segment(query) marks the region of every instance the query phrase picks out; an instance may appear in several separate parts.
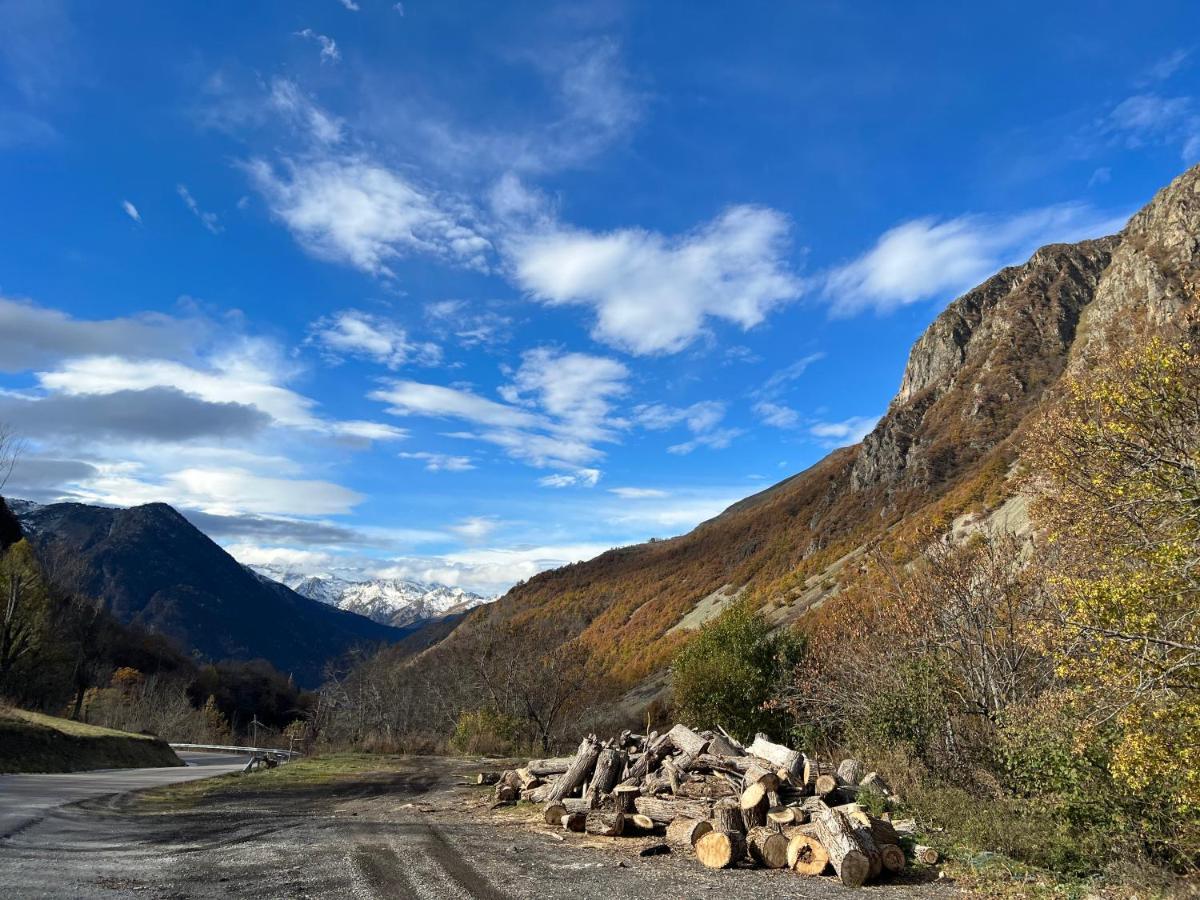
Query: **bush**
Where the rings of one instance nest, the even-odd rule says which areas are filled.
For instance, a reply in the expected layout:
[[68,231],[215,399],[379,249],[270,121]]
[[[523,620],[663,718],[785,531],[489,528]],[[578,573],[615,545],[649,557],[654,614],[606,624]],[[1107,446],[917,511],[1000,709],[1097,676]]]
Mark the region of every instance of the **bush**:
[[516,719],[487,708],[462,712],[458,720],[450,744],[453,749],[460,753],[475,755],[502,756],[514,753],[520,744],[521,722]]
[[702,627],[695,637],[677,653],[671,671],[676,714],[681,721],[703,728],[721,726],[740,739],[751,739],[758,730],[780,736],[786,733],[789,722],[783,711],[768,705],[781,678],[795,667],[804,650],[801,640],[787,630],[776,633],[764,616],[752,610],[746,601],[735,601],[715,619]]

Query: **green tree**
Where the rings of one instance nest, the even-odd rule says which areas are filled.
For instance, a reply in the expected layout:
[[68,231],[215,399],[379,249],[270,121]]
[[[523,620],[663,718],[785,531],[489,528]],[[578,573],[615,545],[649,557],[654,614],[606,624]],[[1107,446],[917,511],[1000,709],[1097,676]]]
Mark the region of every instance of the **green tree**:
[[712,621],[703,626],[695,637],[677,653],[671,671],[676,713],[681,720],[701,728],[720,726],[739,739],[750,739],[758,730],[781,736],[787,727],[784,713],[768,705],[782,677],[792,670],[803,654],[803,642],[788,629],[775,631],[765,617],[744,601],[736,601]]

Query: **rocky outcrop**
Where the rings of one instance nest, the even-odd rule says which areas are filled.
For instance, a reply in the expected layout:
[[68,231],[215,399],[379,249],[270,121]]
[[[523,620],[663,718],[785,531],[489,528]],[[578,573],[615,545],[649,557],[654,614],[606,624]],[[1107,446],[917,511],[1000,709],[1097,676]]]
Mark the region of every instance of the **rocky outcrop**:
[[877,484],[927,487],[987,452],[1036,404],[1043,390],[1060,376],[1083,311],[1092,300],[1121,238],[1111,237],[1069,245],[1049,245],[1038,250],[1026,264],[1007,268],[950,304],[914,345],[896,398],[874,431],[865,439],[852,473],[852,488],[857,491]]

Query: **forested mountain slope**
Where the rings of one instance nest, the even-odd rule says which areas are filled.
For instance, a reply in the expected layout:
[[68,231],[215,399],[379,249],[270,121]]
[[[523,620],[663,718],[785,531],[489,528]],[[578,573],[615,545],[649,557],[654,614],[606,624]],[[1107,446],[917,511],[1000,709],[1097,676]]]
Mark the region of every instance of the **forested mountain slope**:
[[632,683],[663,667],[689,632],[677,626],[690,612],[689,624],[703,620],[705,610],[720,608],[710,595],[745,590],[762,600],[777,621],[791,620],[834,594],[858,569],[844,563],[865,546],[885,540],[901,555],[922,536],[944,530],[957,516],[996,508],[1013,492],[1007,478],[1019,454],[1022,428],[1052,393],[1063,373],[1138,332],[1165,326],[1200,290],[1200,170],[1197,166],[1166,187],[1114,237],[1041,248],[1024,264],[1007,268],[949,304],[914,345],[896,395],[884,417],[861,444],[835,451],[810,469],[741,502],[682,537],[611,551],[589,561],[544,573],[515,588],[493,606],[470,615],[461,629],[480,628],[497,618],[534,625],[557,641],[571,641],[622,683]]

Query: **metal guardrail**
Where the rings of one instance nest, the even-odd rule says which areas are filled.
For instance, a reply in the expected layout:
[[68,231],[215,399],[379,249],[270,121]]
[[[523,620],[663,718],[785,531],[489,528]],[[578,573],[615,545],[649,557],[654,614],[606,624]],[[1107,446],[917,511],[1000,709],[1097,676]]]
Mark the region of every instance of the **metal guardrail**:
[[175,750],[231,752],[262,757],[281,758],[287,760],[304,755],[299,752],[274,748],[262,748],[226,745],[212,745],[185,743],[169,743],[170,747]]

